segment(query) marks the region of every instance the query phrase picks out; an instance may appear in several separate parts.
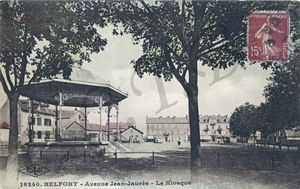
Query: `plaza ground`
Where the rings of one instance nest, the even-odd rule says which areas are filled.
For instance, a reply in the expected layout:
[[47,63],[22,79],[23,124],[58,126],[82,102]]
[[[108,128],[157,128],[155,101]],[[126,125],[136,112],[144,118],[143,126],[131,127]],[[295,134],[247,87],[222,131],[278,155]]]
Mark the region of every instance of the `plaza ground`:
[[[19,156],[19,167],[27,166],[33,163],[49,168],[49,172],[36,178],[19,173],[19,182],[31,180],[46,181],[50,180],[55,181],[59,180],[78,181],[104,181],[109,182],[114,181],[118,182],[135,181],[148,181],[154,184],[144,188],[191,188],[192,186],[182,186],[178,185],[164,186],[155,185],[156,181],[166,181],[170,180],[183,182],[193,180],[195,188],[229,188],[238,188],[287,189],[300,189],[300,151],[294,150],[282,150],[270,148],[269,149],[248,147],[248,145],[234,145],[202,144],[201,152],[202,156],[202,165],[197,174],[192,176],[190,170],[190,151],[188,145],[163,144],[145,143],[143,144],[129,144],[130,152],[121,152],[117,153],[117,159],[114,153],[109,153],[104,157],[87,156],[85,160],[82,156],[72,156],[67,160],[62,156],[57,155],[56,158],[48,159],[45,153],[43,159],[35,158],[34,160],[27,158],[25,154]],[[2,158],[1,164],[2,174],[4,174],[3,168],[5,168],[5,158]],[[125,187],[126,186],[118,187],[113,186],[110,188],[133,188],[133,186]],[[154,162],[153,159],[153,151],[154,153]]]

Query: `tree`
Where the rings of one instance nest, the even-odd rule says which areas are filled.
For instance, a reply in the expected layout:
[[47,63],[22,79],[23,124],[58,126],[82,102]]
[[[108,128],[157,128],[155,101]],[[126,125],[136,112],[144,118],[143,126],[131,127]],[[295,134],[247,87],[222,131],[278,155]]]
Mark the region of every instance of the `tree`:
[[279,131],[292,128],[299,125],[300,121],[300,111],[299,106],[300,92],[300,66],[299,62],[300,58],[299,54],[300,50],[300,32],[299,34],[300,28],[299,18],[300,8],[299,3],[294,5],[295,7],[291,9],[290,14],[291,21],[290,24],[290,28],[292,29],[291,36],[292,42],[290,45],[289,57],[289,61],[284,63],[276,63],[271,67],[272,71],[271,75],[268,79],[270,83],[265,87],[264,94],[266,99],[266,103],[262,104],[261,107],[262,113],[264,113],[264,121],[260,122],[260,129],[267,134],[273,133]]
[[272,131],[278,131],[295,127],[295,126],[299,126],[299,100],[300,82],[299,56],[297,61],[296,57],[290,61],[285,64],[281,65],[277,65],[273,67],[271,75],[268,79],[270,83],[265,87],[264,94],[269,111],[269,122],[272,127]]
[[[200,165],[200,145],[199,122],[198,95],[198,64],[206,65],[212,68],[221,68],[225,69],[235,64],[245,65],[246,59],[246,50],[247,16],[256,10],[285,10],[288,4],[287,2],[229,2],[189,1],[157,1],[151,4],[141,1],[135,1],[117,2],[113,3],[114,7],[113,22],[115,25],[114,34],[120,34],[127,33],[132,34],[134,43],[141,43],[143,48],[143,55],[135,61],[132,61],[133,66],[138,75],[141,77],[146,73],[163,78],[168,81],[175,77],[181,85],[186,93],[188,98],[191,144],[191,155],[192,163],[196,165]],[[119,28],[118,23],[122,23],[123,28]],[[267,66],[269,64],[261,64]]]
[[1,66],[0,75],[0,81],[9,101],[10,107],[9,155],[16,154],[18,147],[18,126],[17,107],[18,99],[21,93],[22,87],[26,82],[30,83],[45,78],[50,78],[58,74],[62,74],[66,78],[70,75],[74,61],[74,55],[79,56],[78,60],[80,65],[84,61],[90,61],[89,54],[95,52],[100,52],[107,43],[97,32],[95,25],[95,21],[97,21],[97,26],[105,27],[105,20],[100,18],[96,20],[92,19],[95,14],[104,14],[104,10],[93,9],[95,11],[87,11],[89,6],[94,6],[95,2],[78,2],[68,3],[60,1],[22,1],[14,2],[11,6],[6,2],[1,2],[1,18],[0,22],[1,31],[0,40],[1,44],[0,49],[0,62]]
[[231,116],[229,121],[230,125],[230,131],[232,131],[233,135],[241,136],[243,139],[243,141],[248,139],[249,136],[256,131],[256,124],[257,122],[255,121],[256,109],[257,107],[254,105],[247,103],[245,103],[245,104],[238,107],[235,110]]
[[105,18],[93,19],[95,14],[99,15],[104,14],[106,9],[94,9],[92,12],[88,7],[95,6],[95,2],[77,2],[49,1],[18,1],[11,4],[4,2],[0,2],[0,35],[0,80],[2,87],[8,98],[10,111],[10,118],[9,143],[8,147],[9,153],[7,165],[7,173],[6,180],[8,187],[15,188],[17,176],[18,168],[17,152],[18,148],[18,122],[17,111],[18,101],[22,88],[27,81],[27,84],[38,81],[43,78],[51,78],[58,74],[62,74],[64,78],[68,78],[71,72],[75,57],[79,57],[75,60],[81,65],[84,61],[90,62],[89,54],[94,52],[99,53],[107,43],[97,32],[95,25],[104,27],[106,22]]
[[262,103],[255,109],[254,114],[252,119],[254,120],[255,124],[255,130],[261,132],[262,136],[266,136],[275,132],[276,130],[272,125],[270,119],[271,112],[270,110],[269,103]]
[[251,116],[244,118],[251,121],[247,122],[252,124],[252,127],[247,127],[243,120],[233,117],[234,122],[231,126],[235,134],[240,134],[241,125],[246,128],[246,133],[249,132],[250,133],[257,130],[261,132],[263,139],[270,135],[282,130],[289,129],[299,125],[299,115],[300,111],[299,106],[299,93],[300,89],[299,74],[299,63],[296,61],[293,55],[290,61],[284,64],[276,64],[272,67],[272,71],[271,76],[267,79],[271,82],[265,87],[264,94],[266,98],[266,102],[262,103],[257,107],[253,111],[251,114],[245,114]]

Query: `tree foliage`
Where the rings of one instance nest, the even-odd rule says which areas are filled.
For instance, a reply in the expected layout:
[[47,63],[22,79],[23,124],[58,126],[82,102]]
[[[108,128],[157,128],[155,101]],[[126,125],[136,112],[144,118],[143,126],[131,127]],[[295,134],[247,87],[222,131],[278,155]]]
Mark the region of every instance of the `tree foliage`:
[[300,88],[299,61],[295,60],[292,60],[284,65],[280,65],[273,67],[271,76],[269,78],[269,84],[265,87],[264,94],[269,111],[269,122],[272,126],[274,130],[279,130],[291,128],[299,125],[299,94]]
[[127,1],[123,3],[116,3],[116,11],[120,13],[115,15],[115,23],[121,22],[124,27],[118,30],[114,30],[114,34],[122,34],[123,32],[132,34],[135,43],[142,43],[144,54],[132,63],[139,76],[147,73],[170,80],[174,76],[181,80],[185,79],[186,73],[193,68],[193,61],[197,61],[204,65],[207,65],[213,68],[227,68],[236,63],[244,65],[246,60],[246,50],[247,42],[246,38],[247,32],[247,18],[252,12],[260,10],[288,10],[288,2],[236,2],[182,1],[160,1],[153,4],[147,3],[143,1]]
[[299,115],[300,111],[299,107],[299,93],[300,89],[299,74],[299,62],[293,59],[289,62],[285,64],[281,65],[276,65],[272,67],[272,72],[269,78],[269,84],[265,87],[264,94],[266,102],[262,103],[256,107],[252,105],[246,104],[237,108],[234,112],[232,116],[230,121],[230,125],[232,130],[235,135],[245,136],[252,133],[257,130],[261,132],[264,136],[267,136],[281,130],[289,129],[294,127],[299,126]]
[[[81,63],[84,61],[90,61],[89,54],[100,52],[107,43],[98,33],[95,27],[95,20],[91,18],[93,12],[89,11],[88,7],[93,6],[93,2],[77,2],[69,3],[61,1],[19,1],[17,4],[15,1],[11,7],[7,2],[1,4],[1,34],[0,39],[1,43],[0,52],[0,62],[3,68],[5,74],[2,75],[1,82],[6,93],[10,91],[17,91],[24,84],[26,77],[30,82],[39,80],[42,78],[48,78],[62,73],[66,78],[70,74],[74,60],[74,54],[79,57],[77,61]],[[97,19],[97,26],[105,27],[105,20]]]
[[[288,2],[261,2],[255,1],[251,2],[205,1],[156,1],[151,3],[141,0],[135,1],[113,2],[111,11],[113,16],[111,17],[115,27],[112,33],[117,34],[130,33],[135,44],[141,44],[143,48],[143,55],[136,60],[132,61],[134,69],[141,78],[144,74],[148,74],[163,78],[168,81],[175,77],[182,86],[186,93],[188,98],[191,141],[192,162],[200,156],[199,114],[198,101],[198,64],[209,66],[213,69],[218,68],[225,69],[235,64],[239,64],[243,67],[247,61],[246,51],[247,41],[246,37],[247,33],[247,17],[255,11],[264,10],[284,10],[289,11],[293,5]],[[261,64],[265,68],[269,67],[270,63],[266,62]]]
[[[143,55],[136,60],[132,61],[133,66],[138,75],[142,78],[144,74],[148,74],[163,78],[168,81],[175,77],[182,86],[188,97],[190,125],[192,161],[199,156],[200,143],[199,128],[198,87],[198,64],[209,66],[213,69],[218,68],[225,69],[235,64],[239,64],[243,67],[247,61],[246,51],[247,41],[246,37],[247,33],[247,17],[255,11],[264,10],[286,10],[293,9],[294,5],[289,2],[261,2],[255,1],[251,2],[205,1],[156,1],[151,3],[141,0],[135,1],[113,2],[112,17],[112,21],[115,25],[114,34],[130,33],[135,44],[141,44],[143,48]],[[265,62],[261,64],[265,68],[269,67],[271,63]]]
[[[102,27],[106,26],[106,21],[103,15],[107,14],[107,8],[99,8],[102,3],[91,2],[67,1],[14,1],[11,5],[6,1],[0,3],[0,61],[0,82],[8,98],[10,107],[9,153],[12,160],[18,149],[18,116],[17,111],[18,101],[22,88],[26,82],[27,84],[38,81],[43,78],[50,78],[62,73],[64,78],[68,78],[72,70],[72,67],[75,61],[80,64],[84,61],[90,62],[90,54],[102,51],[107,42],[99,34],[96,27]],[[97,19],[93,19],[95,15],[98,15]]]
[[256,127],[257,123],[255,118],[257,111],[256,113],[257,108],[256,106],[248,103],[244,103],[246,104],[240,106],[236,108],[231,116],[229,121],[230,123],[230,129],[233,135],[235,135],[247,138],[253,133],[256,131]]

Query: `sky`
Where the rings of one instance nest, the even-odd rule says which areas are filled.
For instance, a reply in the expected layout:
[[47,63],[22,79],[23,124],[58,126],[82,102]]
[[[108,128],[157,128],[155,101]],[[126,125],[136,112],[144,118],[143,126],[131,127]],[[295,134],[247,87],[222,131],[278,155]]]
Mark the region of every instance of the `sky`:
[[[120,105],[119,121],[125,122],[129,119],[134,119],[137,127],[144,131],[146,127],[146,116],[152,117],[167,116],[186,116],[188,112],[187,98],[184,91],[175,78],[169,83],[146,74],[143,78],[139,78],[134,72],[131,62],[131,60],[136,60],[142,53],[142,49],[140,45],[132,45],[131,35],[117,36],[112,36],[110,27],[105,29],[101,29],[101,33],[103,37],[107,38],[108,43],[104,51],[91,56],[92,62],[83,64],[82,68],[87,70],[107,81],[112,85],[128,93],[128,98],[122,101]],[[237,66],[226,70],[214,71],[207,67],[199,66],[199,106],[200,114],[217,115],[230,115],[236,107],[248,102],[257,105],[264,101],[263,90],[269,81],[265,80],[270,76],[270,70],[263,70],[259,64],[247,65],[245,70]],[[97,109],[90,109],[88,118],[90,122],[99,123],[99,116]],[[6,98],[1,85],[0,92],[0,106],[3,104]],[[229,76],[219,80],[216,79],[222,77],[229,74]],[[112,121],[116,121],[116,117],[112,117]]]

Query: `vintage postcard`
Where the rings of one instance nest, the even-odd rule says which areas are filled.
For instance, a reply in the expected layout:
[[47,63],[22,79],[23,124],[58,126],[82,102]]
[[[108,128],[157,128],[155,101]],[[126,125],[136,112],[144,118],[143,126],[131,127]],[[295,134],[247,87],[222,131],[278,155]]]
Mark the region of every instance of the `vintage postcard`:
[[299,1],[206,1],[186,0],[164,1],[145,0],[127,1],[111,1],[93,0],[89,1],[11,0],[0,2],[0,189],[200,189],[274,189],[279,188],[300,189],[300,170],[299,49],[300,45],[299,28]]

